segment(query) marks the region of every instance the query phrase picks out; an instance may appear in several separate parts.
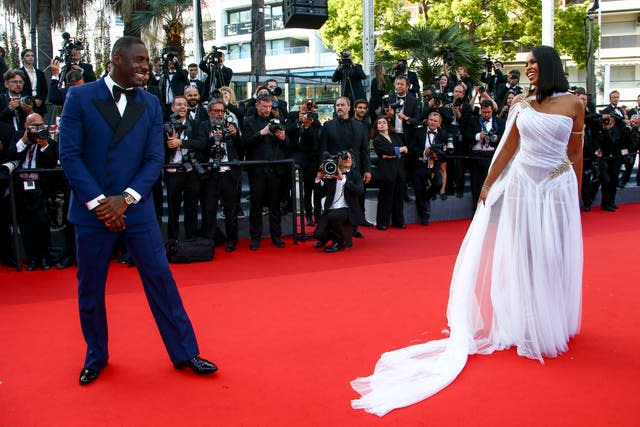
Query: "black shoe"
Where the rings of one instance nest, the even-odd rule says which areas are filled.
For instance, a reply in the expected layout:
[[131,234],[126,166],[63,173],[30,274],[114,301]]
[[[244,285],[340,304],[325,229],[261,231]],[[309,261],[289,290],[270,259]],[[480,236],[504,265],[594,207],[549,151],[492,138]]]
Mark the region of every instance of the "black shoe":
[[37,260],[31,259],[29,261],[28,259],[26,270],[29,271],[33,271],[37,269],[38,265],[36,261]]
[[401,225],[393,225],[394,228],[406,229],[408,227],[404,224],[399,224]]
[[97,379],[99,375],[99,371],[95,371],[91,369],[89,369],[83,368],[80,374],[79,379],[79,384],[84,386],[89,384],[93,382]]
[[183,362],[179,363],[174,363],[174,367],[177,369],[182,369],[187,367],[193,370],[196,374],[201,375],[205,375],[212,374],[218,371],[218,367],[213,363],[205,359],[196,356],[188,361]]
[[465,195],[461,192],[457,192],[455,195],[456,198],[463,198],[464,196]]
[[361,233],[358,229],[354,229],[352,232],[352,236],[356,238],[363,238],[365,237],[362,232]]
[[58,269],[62,269],[75,265],[75,262],[69,257],[65,257],[61,259],[54,266]]
[[439,196],[442,201],[443,199],[443,201],[447,199],[447,194],[445,193],[440,193],[440,195]]
[[430,215],[429,217],[429,215],[423,215],[420,221],[421,225],[426,226],[430,225],[429,224]]
[[272,245],[277,247],[279,248],[283,248],[286,246],[284,242],[278,237],[274,238],[272,238]]
[[375,227],[379,230],[384,231],[388,229],[388,227],[384,225],[378,225]]
[[40,268],[42,268],[44,270],[49,270],[50,268],[50,264],[49,264],[47,259],[46,258],[42,258],[40,262]]
[[307,226],[311,226],[315,225],[315,224],[313,220],[311,217],[308,217],[306,220],[306,224]]
[[584,206],[583,207],[583,211],[586,212],[590,212],[591,210],[591,206],[586,205]]
[[232,252],[236,250],[236,242],[232,242],[228,244],[225,250],[227,252]]
[[616,210],[620,207],[614,203],[615,204],[610,205],[610,207],[611,207],[615,210]]
[[332,253],[337,252],[344,249],[344,247],[345,247],[343,243],[333,243],[332,245],[325,248],[324,247],[324,251],[328,253]]
[[617,210],[612,206],[608,206],[608,205],[606,206],[602,206],[601,209],[605,211],[611,212],[615,212]]
[[362,226],[369,227],[374,227],[374,224],[370,223],[372,222],[366,221],[362,224],[361,224]]
[[260,247],[260,241],[258,240],[252,240],[250,246],[250,250],[254,250],[254,251],[259,249]]
[[326,241],[318,241],[314,244],[314,248],[320,249],[325,247],[327,243]]

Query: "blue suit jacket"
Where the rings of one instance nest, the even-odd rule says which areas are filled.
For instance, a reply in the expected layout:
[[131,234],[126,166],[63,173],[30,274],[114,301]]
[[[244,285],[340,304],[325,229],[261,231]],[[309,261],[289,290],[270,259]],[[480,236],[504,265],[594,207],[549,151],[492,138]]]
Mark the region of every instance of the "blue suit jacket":
[[136,99],[128,101],[123,117],[119,115],[116,105],[103,79],[94,82],[69,88],[60,121],[60,161],[73,190],[69,210],[69,220],[76,225],[104,227],[94,214],[84,204],[103,194],[107,196],[121,194],[128,186],[143,196],[140,202],[129,207],[126,214],[126,222],[128,226],[156,221],[151,189],[159,176],[164,162],[164,152],[161,107],[156,97],[139,88],[135,89]]

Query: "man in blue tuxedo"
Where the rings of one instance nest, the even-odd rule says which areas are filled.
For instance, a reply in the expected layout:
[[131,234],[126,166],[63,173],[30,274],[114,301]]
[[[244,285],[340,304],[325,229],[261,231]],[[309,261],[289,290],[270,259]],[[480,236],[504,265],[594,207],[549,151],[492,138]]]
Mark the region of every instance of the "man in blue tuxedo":
[[157,98],[138,87],[145,84],[149,73],[149,53],[140,39],[126,36],[117,40],[112,51],[113,68],[109,75],[95,82],[69,88],[60,123],[60,161],[73,189],[68,218],[76,227],[78,293],[81,325],[87,348],[85,363],[79,378],[81,386],[95,381],[108,360],[105,290],[106,278],[113,249],[119,238],[123,239],[138,269],[150,307],[171,360],[176,368],[189,367],[199,374],[209,374],[218,370],[214,364],[200,357],[195,335],[168,265],[162,238],[156,218],[151,190],[160,173],[164,159],[162,128],[162,111]]

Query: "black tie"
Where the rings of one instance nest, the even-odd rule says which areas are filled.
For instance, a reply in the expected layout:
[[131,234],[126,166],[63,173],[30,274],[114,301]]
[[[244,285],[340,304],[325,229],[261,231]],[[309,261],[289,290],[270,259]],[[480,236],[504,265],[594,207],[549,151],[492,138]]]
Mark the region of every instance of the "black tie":
[[113,96],[116,103],[120,100],[122,94],[126,95],[127,101],[129,101],[135,98],[135,89],[133,88],[128,89],[124,89],[114,84],[113,89]]

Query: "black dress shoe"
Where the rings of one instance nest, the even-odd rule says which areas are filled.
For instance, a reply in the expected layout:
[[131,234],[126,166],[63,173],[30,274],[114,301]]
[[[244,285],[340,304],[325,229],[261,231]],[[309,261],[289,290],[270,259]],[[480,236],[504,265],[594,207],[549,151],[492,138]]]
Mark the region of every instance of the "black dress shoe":
[[225,250],[227,252],[232,252],[236,250],[236,242],[233,242],[228,244]]
[[369,227],[374,227],[374,224],[370,223],[372,222],[366,221],[362,224],[361,224],[362,226]]
[[426,215],[422,217],[420,223],[424,226],[428,226],[429,224],[429,219],[430,219],[429,215]]
[[40,267],[44,270],[49,270],[50,268],[50,266],[47,259],[46,258],[42,258],[40,263]]
[[591,206],[586,205],[584,206],[583,207],[583,211],[586,212],[590,212],[591,210]]
[[252,241],[249,248],[251,249],[249,250],[254,250],[254,251],[259,249],[260,247],[260,241],[256,240],[254,241]]
[[395,225],[392,227],[396,228],[405,229],[408,227],[404,224],[399,224],[401,225]]
[[612,206],[608,206],[608,205],[606,206],[602,206],[601,209],[605,211],[611,212],[615,212],[617,210]]
[[79,384],[84,386],[89,384],[93,382],[97,379],[99,375],[99,371],[95,371],[91,369],[87,369],[85,367],[81,372],[79,378]]
[[384,231],[388,229],[388,227],[384,225],[378,225],[375,227],[379,230]]
[[610,205],[610,207],[611,207],[615,210],[616,210],[620,207],[614,203],[615,204]]
[[457,192],[455,195],[456,198],[463,198],[464,196],[465,195],[461,192]]
[[215,373],[219,368],[213,363],[205,359],[196,356],[191,359],[187,361],[179,363],[173,363],[176,369],[190,368],[197,374],[202,375],[206,375]]
[[314,244],[314,248],[324,248],[326,246],[327,242],[323,241],[318,241]]
[[332,253],[337,252],[341,250],[345,247],[343,243],[333,243],[332,245],[325,248],[324,247],[324,251],[328,253]]
[[354,229],[352,233],[352,236],[356,238],[364,238],[364,237],[363,233],[356,229]]
[[306,220],[306,224],[307,226],[311,226],[315,225],[315,224],[312,218],[307,218]]
[[272,238],[272,245],[275,246],[279,248],[283,248],[286,246],[284,242],[279,238]]
[[54,266],[58,269],[63,269],[71,266],[75,264],[75,262],[69,257],[65,257],[61,259]]
[[28,259],[26,270],[29,271],[33,271],[37,269],[38,265],[36,261],[37,260],[31,259],[29,261]]

